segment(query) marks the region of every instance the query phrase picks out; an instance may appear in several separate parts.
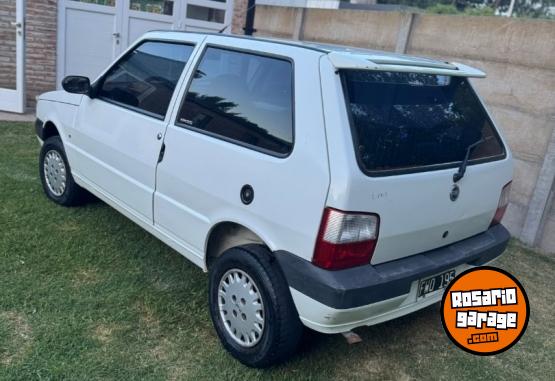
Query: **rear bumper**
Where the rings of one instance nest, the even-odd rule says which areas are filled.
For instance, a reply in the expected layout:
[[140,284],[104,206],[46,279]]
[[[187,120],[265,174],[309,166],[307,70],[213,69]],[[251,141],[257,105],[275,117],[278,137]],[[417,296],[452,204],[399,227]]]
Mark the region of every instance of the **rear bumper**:
[[[312,315],[308,309],[312,299],[319,306],[335,311],[340,310],[367,309],[373,304],[383,304],[378,310],[384,313],[392,313],[392,317],[380,320],[384,321],[416,310],[438,301],[441,297],[432,295],[424,300],[416,300],[415,285],[419,279],[451,269],[457,269],[457,274],[467,268],[488,263],[503,253],[510,238],[509,232],[501,225],[497,225],[483,233],[447,246],[401,259],[377,265],[366,265],[338,271],[328,271],[315,266],[310,262],[290,253],[283,251],[275,252],[287,280],[300,315]],[[404,306],[406,312],[395,315],[395,311]],[[371,311],[362,314],[369,320],[372,316],[367,316]],[[409,296],[414,290],[414,299]]]

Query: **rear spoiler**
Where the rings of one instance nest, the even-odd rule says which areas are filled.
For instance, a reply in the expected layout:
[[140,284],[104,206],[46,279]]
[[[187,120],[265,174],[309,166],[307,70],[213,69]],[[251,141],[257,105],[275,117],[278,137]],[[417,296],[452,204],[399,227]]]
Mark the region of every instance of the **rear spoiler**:
[[481,78],[485,78],[486,74],[480,70],[463,64],[452,62],[444,62],[422,59],[411,60],[410,58],[378,56],[371,55],[353,54],[342,52],[330,52],[327,55],[333,66],[337,69],[351,69],[400,72],[414,72],[418,73]]

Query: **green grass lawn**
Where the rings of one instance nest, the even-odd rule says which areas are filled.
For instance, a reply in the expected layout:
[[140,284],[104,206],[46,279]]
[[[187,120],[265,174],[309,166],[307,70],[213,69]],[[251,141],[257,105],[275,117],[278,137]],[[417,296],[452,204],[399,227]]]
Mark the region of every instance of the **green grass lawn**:
[[531,318],[527,331],[519,343],[507,352],[491,357],[472,356],[455,347],[444,334],[437,305],[390,322],[357,330],[364,342],[348,346],[342,336],[310,333],[304,337],[300,352],[289,363],[264,371],[248,369],[231,358],[222,348],[212,327],[207,306],[207,276],[177,253],[100,201],[80,208],[65,208],[48,201],[42,192],[38,176],[37,160],[39,148],[30,123],[0,123],[0,379],[17,380],[167,379],[171,380],[262,379],[403,379],[555,379],[555,294],[552,288],[555,277],[555,260],[551,257],[527,250],[514,241],[497,265],[511,272],[524,284],[531,302]]

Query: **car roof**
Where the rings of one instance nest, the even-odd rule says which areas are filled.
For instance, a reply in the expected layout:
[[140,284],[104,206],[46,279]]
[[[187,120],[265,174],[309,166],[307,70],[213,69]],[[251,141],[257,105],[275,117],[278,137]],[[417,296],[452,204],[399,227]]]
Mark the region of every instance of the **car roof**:
[[202,36],[214,36],[273,43],[308,49],[319,52],[328,56],[333,66],[338,69],[354,69],[388,71],[416,72],[430,74],[437,74],[472,77],[485,77],[485,73],[478,69],[460,63],[443,61],[434,59],[383,51],[340,45],[305,41],[291,40],[269,37],[258,37],[213,33],[177,31],[151,31],[144,35],[143,38],[171,36],[172,39],[178,39],[179,33]]

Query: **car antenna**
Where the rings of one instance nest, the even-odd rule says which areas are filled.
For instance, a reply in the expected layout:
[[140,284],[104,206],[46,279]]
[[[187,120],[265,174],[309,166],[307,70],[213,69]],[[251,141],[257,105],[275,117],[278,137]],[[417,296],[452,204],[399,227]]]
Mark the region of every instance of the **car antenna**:
[[[256,6],[256,2],[254,0],[253,4],[246,9],[241,13],[241,17],[249,11]],[[230,21],[230,22],[223,27],[223,28],[218,31],[218,34],[222,34],[230,25],[231,27],[232,21]]]

